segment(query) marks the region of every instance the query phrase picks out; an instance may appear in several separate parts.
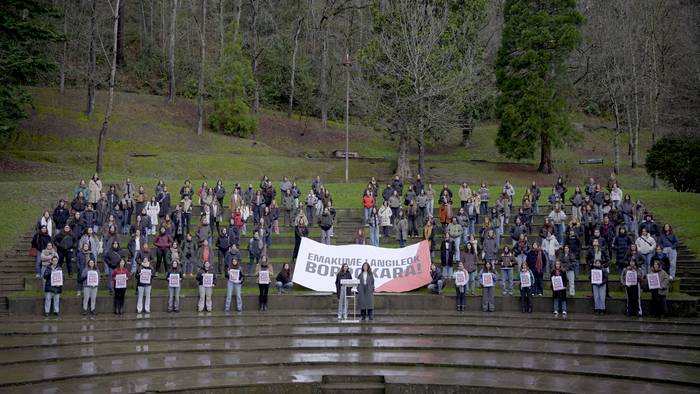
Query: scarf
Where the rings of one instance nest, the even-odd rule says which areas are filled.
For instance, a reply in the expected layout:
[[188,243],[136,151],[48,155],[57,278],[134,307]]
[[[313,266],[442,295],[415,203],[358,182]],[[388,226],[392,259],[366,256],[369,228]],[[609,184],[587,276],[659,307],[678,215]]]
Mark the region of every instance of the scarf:
[[542,254],[541,251],[537,251],[537,255],[535,265],[537,272],[542,272],[543,268]]

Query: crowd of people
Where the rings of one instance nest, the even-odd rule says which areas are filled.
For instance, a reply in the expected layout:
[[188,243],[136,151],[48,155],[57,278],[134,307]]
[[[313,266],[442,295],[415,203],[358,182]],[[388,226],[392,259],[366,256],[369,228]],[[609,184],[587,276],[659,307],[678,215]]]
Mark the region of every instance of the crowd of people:
[[[649,288],[647,277],[660,278],[661,287],[651,289],[653,314],[666,314],[665,296],[675,275],[678,241],[670,224],[658,225],[642,203],[623,193],[613,174],[604,187],[593,180],[571,192],[560,177],[546,197],[535,181],[526,187],[518,207],[515,187],[508,181],[496,190],[484,183],[473,189],[463,182],[455,194],[446,183],[438,191],[418,177],[405,183],[397,176],[382,189],[373,176],[362,194],[363,224],[369,231],[369,243],[376,246],[394,238],[402,248],[410,238],[427,240],[432,254],[440,254],[440,263],[432,265],[430,289],[439,294],[450,280],[456,282],[458,311],[464,309],[464,297],[482,287],[482,310],[494,311],[494,289],[500,278],[502,295],[513,295],[514,280],[519,282],[523,312],[532,311],[532,297],[544,295],[544,281],[552,281],[555,313],[567,314],[566,296],[575,296],[575,282],[584,261],[592,273],[602,272],[601,282],[592,283],[595,313],[604,313],[609,272],[618,273],[628,297],[627,315],[641,315],[641,288]],[[31,254],[36,256],[36,275],[45,279],[45,313],[58,313],[61,289],[56,270],[76,278],[78,296],[83,296],[83,313],[94,313],[99,277],[105,278],[107,290],[114,295],[114,313],[122,313],[127,282],[131,281],[137,288],[137,312],[150,312],[151,281],[161,275],[168,281],[168,311],[177,312],[181,279],[196,276],[200,293],[198,310],[212,310],[211,297],[217,276],[224,275],[227,282],[226,311],[230,310],[234,294],[237,310],[242,310],[241,285],[249,277],[259,286],[259,310],[266,310],[269,285],[274,283],[281,293],[292,287],[292,273],[287,263],[274,279],[267,252],[282,225],[294,230],[295,245],[291,258],[295,260],[302,238],[309,236],[309,226],[319,226],[322,242],[330,244],[337,217],[331,194],[317,175],[305,197],[297,185],[286,177],[276,187],[266,175],[256,187],[235,184],[229,193],[220,179],[212,188],[206,181],[196,188],[187,179],[174,197],[163,181],[158,181],[150,198],[143,185],[136,186],[128,177],[122,185],[104,186],[97,173],[88,182],[81,180],[70,199],[60,201],[53,211],[46,210],[37,223],[37,231],[32,240]],[[247,268],[241,258],[241,243],[249,232]],[[367,243],[360,227],[354,243]],[[630,271],[636,272],[637,284],[626,280]],[[365,317],[372,318],[371,308],[365,308]],[[339,307],[339,316],[347,314]]]

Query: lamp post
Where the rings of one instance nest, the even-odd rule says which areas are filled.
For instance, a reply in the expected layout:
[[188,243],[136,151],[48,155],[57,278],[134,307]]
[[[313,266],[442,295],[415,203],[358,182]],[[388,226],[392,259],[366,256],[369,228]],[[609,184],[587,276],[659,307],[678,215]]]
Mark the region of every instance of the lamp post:
[[349,53],[346,53],[346,57],[343,65],[346,69],[347,78],[346,85],[346,98],[345,121],[346,140],[345,153],[345,182],[348,183],[349,179],[349,100],[350,78],[350,71],[352,64],[349,57]]

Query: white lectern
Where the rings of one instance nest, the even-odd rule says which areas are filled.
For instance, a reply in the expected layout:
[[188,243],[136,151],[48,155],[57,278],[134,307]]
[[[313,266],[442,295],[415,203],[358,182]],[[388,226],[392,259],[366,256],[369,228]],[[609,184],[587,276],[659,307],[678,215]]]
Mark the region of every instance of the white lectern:
[[[341,285],[341,293],[344,298],[347,306],[348,299],[352,297],[353,307],[352,320],[347,319],[347,315],[341,322],[346,323],[359,323],[359,320],[356,319],[356,295],[357,291],[355,287],[360,283],[358,279],[341,279],[340,283]],[[352,286],[351,295],[347,295],[347,290],[346,290],[348,286]]]

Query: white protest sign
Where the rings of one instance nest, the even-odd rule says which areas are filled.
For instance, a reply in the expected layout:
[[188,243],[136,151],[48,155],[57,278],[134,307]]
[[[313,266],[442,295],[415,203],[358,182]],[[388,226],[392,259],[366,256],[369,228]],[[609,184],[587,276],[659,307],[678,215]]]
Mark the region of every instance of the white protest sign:
[[117,274],[115,277],[115,288],[120,289],[126,288],[127,286],[127,275],[125,274]]
[[465,272],[467,271],[457,271],[455,274],[455,285],[458,286],[462,286],[466,285],[468,278],[468,273]]
[[625,281],[625,285],[628,286],[636,286],[638,283],[637,276],[637,272],[635,271],[628,270],[627,272],[626,270]]
[[553,291],[559,291],[564,290],[563,281],[562,277],[560,276],[553,276],[551,277],[552,287]]
[[261,284],[269,284],[270,282],[270,280],[269,271],[265,270],[263,270],[259,272],[259,278],[258,283]]
[[202,283],[203,287],[208,288],[210,288],[214,286],[213,281],[213,276],[215,276],[211,273],[206,273],[202,275]]
[[358,277],[362,266],[365,261],[369,263],[375,282],[375,292],[404,292],[425,286],[431,282],[430,269],[431,262],[428,241],[424,241],[402,248],[381,248],[368,245],[326,245],[304,237],[301,242],[299,251],[294,269],[293,282],[302,286],[316,291],[329,292],[335,292],[335,278],[343,264],[347,264],[353,277]]
[[598,269],[594,269],[592,270],[591,271],[591,283],[594,285],[601,285],[603,280],[603,277],[602,270]]
[[99,275],[97,271],[88,271],[87,276],[87,286],[90,287],[97,287],[99,282]]
[[173,287],[176,288],[180,287],[180,285],[181,279],[179,274],[171,273],[168,278],[169,280],[169,287]]
[[230,269],[229,272],[229,281],[236,283],[238,283],[240,280],[240,270],[236,269]]
[[140,273],[139,279],[141,283],[149,285],[151,284],[151,278],[152,274],[150,270],[142,270]]
[[490,273],[483,273],[482,275],[482,279],[483,287],[492,287],[494,286],[493,275]]
[[521,288],[526,288],[531,286],[531,278],[528,272],[521,272],[520,275],[520,284]]
[[59,287],[63,286],[63,277],[62,270],[54,270],[56,271],[52,271],[50,280],[52,288],[53,287]]
[[649,288],[650,290],[659,289],[661,287],[659,275],[658,273],[652,273],[647,275],[647,279]]

